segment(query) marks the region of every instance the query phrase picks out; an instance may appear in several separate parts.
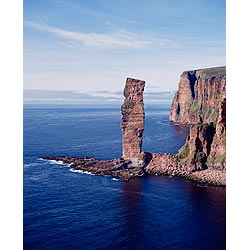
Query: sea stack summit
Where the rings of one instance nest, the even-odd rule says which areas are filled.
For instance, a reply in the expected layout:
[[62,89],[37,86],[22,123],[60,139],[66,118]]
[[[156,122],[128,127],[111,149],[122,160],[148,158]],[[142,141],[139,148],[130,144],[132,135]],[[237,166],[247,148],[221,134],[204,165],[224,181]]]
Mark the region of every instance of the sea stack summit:
[[122,158],[126,160],[131,160],[135,165],[141,163],[142,157],[141,153],[142,137],[144,129],[144,119],[145,117],[143,99],[143,93],[145,85],[145,81],[139,80],[137,79],[127,78],[123,94],[125,98],[124,102],[121,107],[121,111],[122,117],[121,121],[122,137]]

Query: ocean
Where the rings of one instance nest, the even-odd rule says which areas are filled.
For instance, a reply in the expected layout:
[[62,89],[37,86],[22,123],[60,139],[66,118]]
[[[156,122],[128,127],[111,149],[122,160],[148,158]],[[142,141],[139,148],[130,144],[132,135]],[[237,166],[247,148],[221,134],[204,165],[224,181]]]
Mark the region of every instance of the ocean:
[[[66,249],[64,250],[83,249],[174,249],[186,250],[195,249],[199,250],[206,249],[218,250],[226,249],[226,189],[222,187],[209,186],[196,184],[184,179],[150,175],[136,178],[126,181],[118,181],[114,178],[72,171],[68,165],[52,161],[45,161],[41,157],[66,155],[73,156],[87,156],[99,159],[113,159],[121,156],[122,152],[121,144],[120,113],[120,108],[89,108],[69,106],[44,106],[37,107],[24,105],[24,154],[23,181],[24,249],[41,250]],[[185,140],[188,133],[188,127],[172,125],[169,121],[169,107],[160,108],[152,107],[145,109],[145,127],[143,138],[142,150],[151,152],[176,153]]]

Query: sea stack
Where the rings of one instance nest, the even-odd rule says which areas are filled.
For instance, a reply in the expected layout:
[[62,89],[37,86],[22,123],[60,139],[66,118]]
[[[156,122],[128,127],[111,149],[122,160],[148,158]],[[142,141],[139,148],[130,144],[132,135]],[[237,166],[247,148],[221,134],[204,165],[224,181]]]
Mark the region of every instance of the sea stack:
[[144,111],[143,94],[145,83],[145,81],[129,78],[127,78],[123,94],[125,98],[124,102],[121,107],[121,111],[122,117],[121,121],[122,137],[122,158],[126,160],[131,160],[135,165],[140,163],[143,157],[141,153],[142,137],[144,129],[144,118],[145,116]]

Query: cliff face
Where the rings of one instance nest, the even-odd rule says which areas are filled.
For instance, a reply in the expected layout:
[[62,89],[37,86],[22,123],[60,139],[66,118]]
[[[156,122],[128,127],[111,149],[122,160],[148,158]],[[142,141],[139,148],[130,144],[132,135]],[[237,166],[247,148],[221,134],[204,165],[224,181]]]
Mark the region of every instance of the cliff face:
[[145,81],[138,80],[130,78],[127,78],[124,90],[124,95],[125,99],[123,104],[121,107],[122,121],[121,119],[122,137],[122,149],[123,155],[121,156],[125,159],[131,160],[132,162],[137,163],[139,162],[141,155],[141,151],[142,137],[144,129],[144,111],[143,98],[143,94],[145,83]]
[[193,71],[187,71],[182,74],[177,93],[173,101],[170,116],[170,120],[177,123],[192,124],[190,128],[190,133],[184,145],[177,153],[180,165],[187,167],[190,171],[203,170],[209,168],[222,170],[226,168],[226,82],[225,67],[219,67],[215,68]]
[[226,66],[222,67],[217,67],[190,71],[186,71],[181,74],[178,89],[173,101],[170,113],[170,121],[177,123],[184,124],[188,124],[207,123],[217,121],[219,114],[219,108],[222,100],[225,96],[226,90]]
[[227,167],[226,166],[226,98],[224,98],[220,106],[219,113],[219,118],[216,124],[216,129],[211,146],[211,150],[210,153],[207,158],[207,162],[206,162],[208,167],[219,168],[219,169]]
[[178,156],[179,164],[187,168],[191,171],[203,170],[209,168],[217,169],[222,170],[226,168],[226,132],[225,127],[221,124],[217,125],[214,121],[213,123],[200,124],[192,125],[190,129],[190,134],[187,138],[186,142],[183,147],[181,147],[177,155]]

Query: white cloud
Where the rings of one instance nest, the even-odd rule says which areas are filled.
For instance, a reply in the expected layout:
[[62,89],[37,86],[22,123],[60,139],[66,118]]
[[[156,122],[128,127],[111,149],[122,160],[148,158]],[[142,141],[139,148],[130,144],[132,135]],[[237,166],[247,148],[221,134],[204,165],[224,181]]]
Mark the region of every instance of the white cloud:
[[62,38],[64,38],[70,41],[71,45],[76,44],[73,42],[80,42],[84,44],[89,47],[122,47],[139,49],[140,48],[145,48],[151,45],[155,45],[167,47],[176,47],[177,45],[171,41],[167,39],[157,38],[145,33],[134,33],[123,29],[119,29],[113,30],[108,33],[97,33],[93,32],[89,33],[85,33],[81,32],[64,30],[48,25],[44,23],[38,23],[29,21],[25,21],[24,24],[25,26],[33,29],[51,33]]

